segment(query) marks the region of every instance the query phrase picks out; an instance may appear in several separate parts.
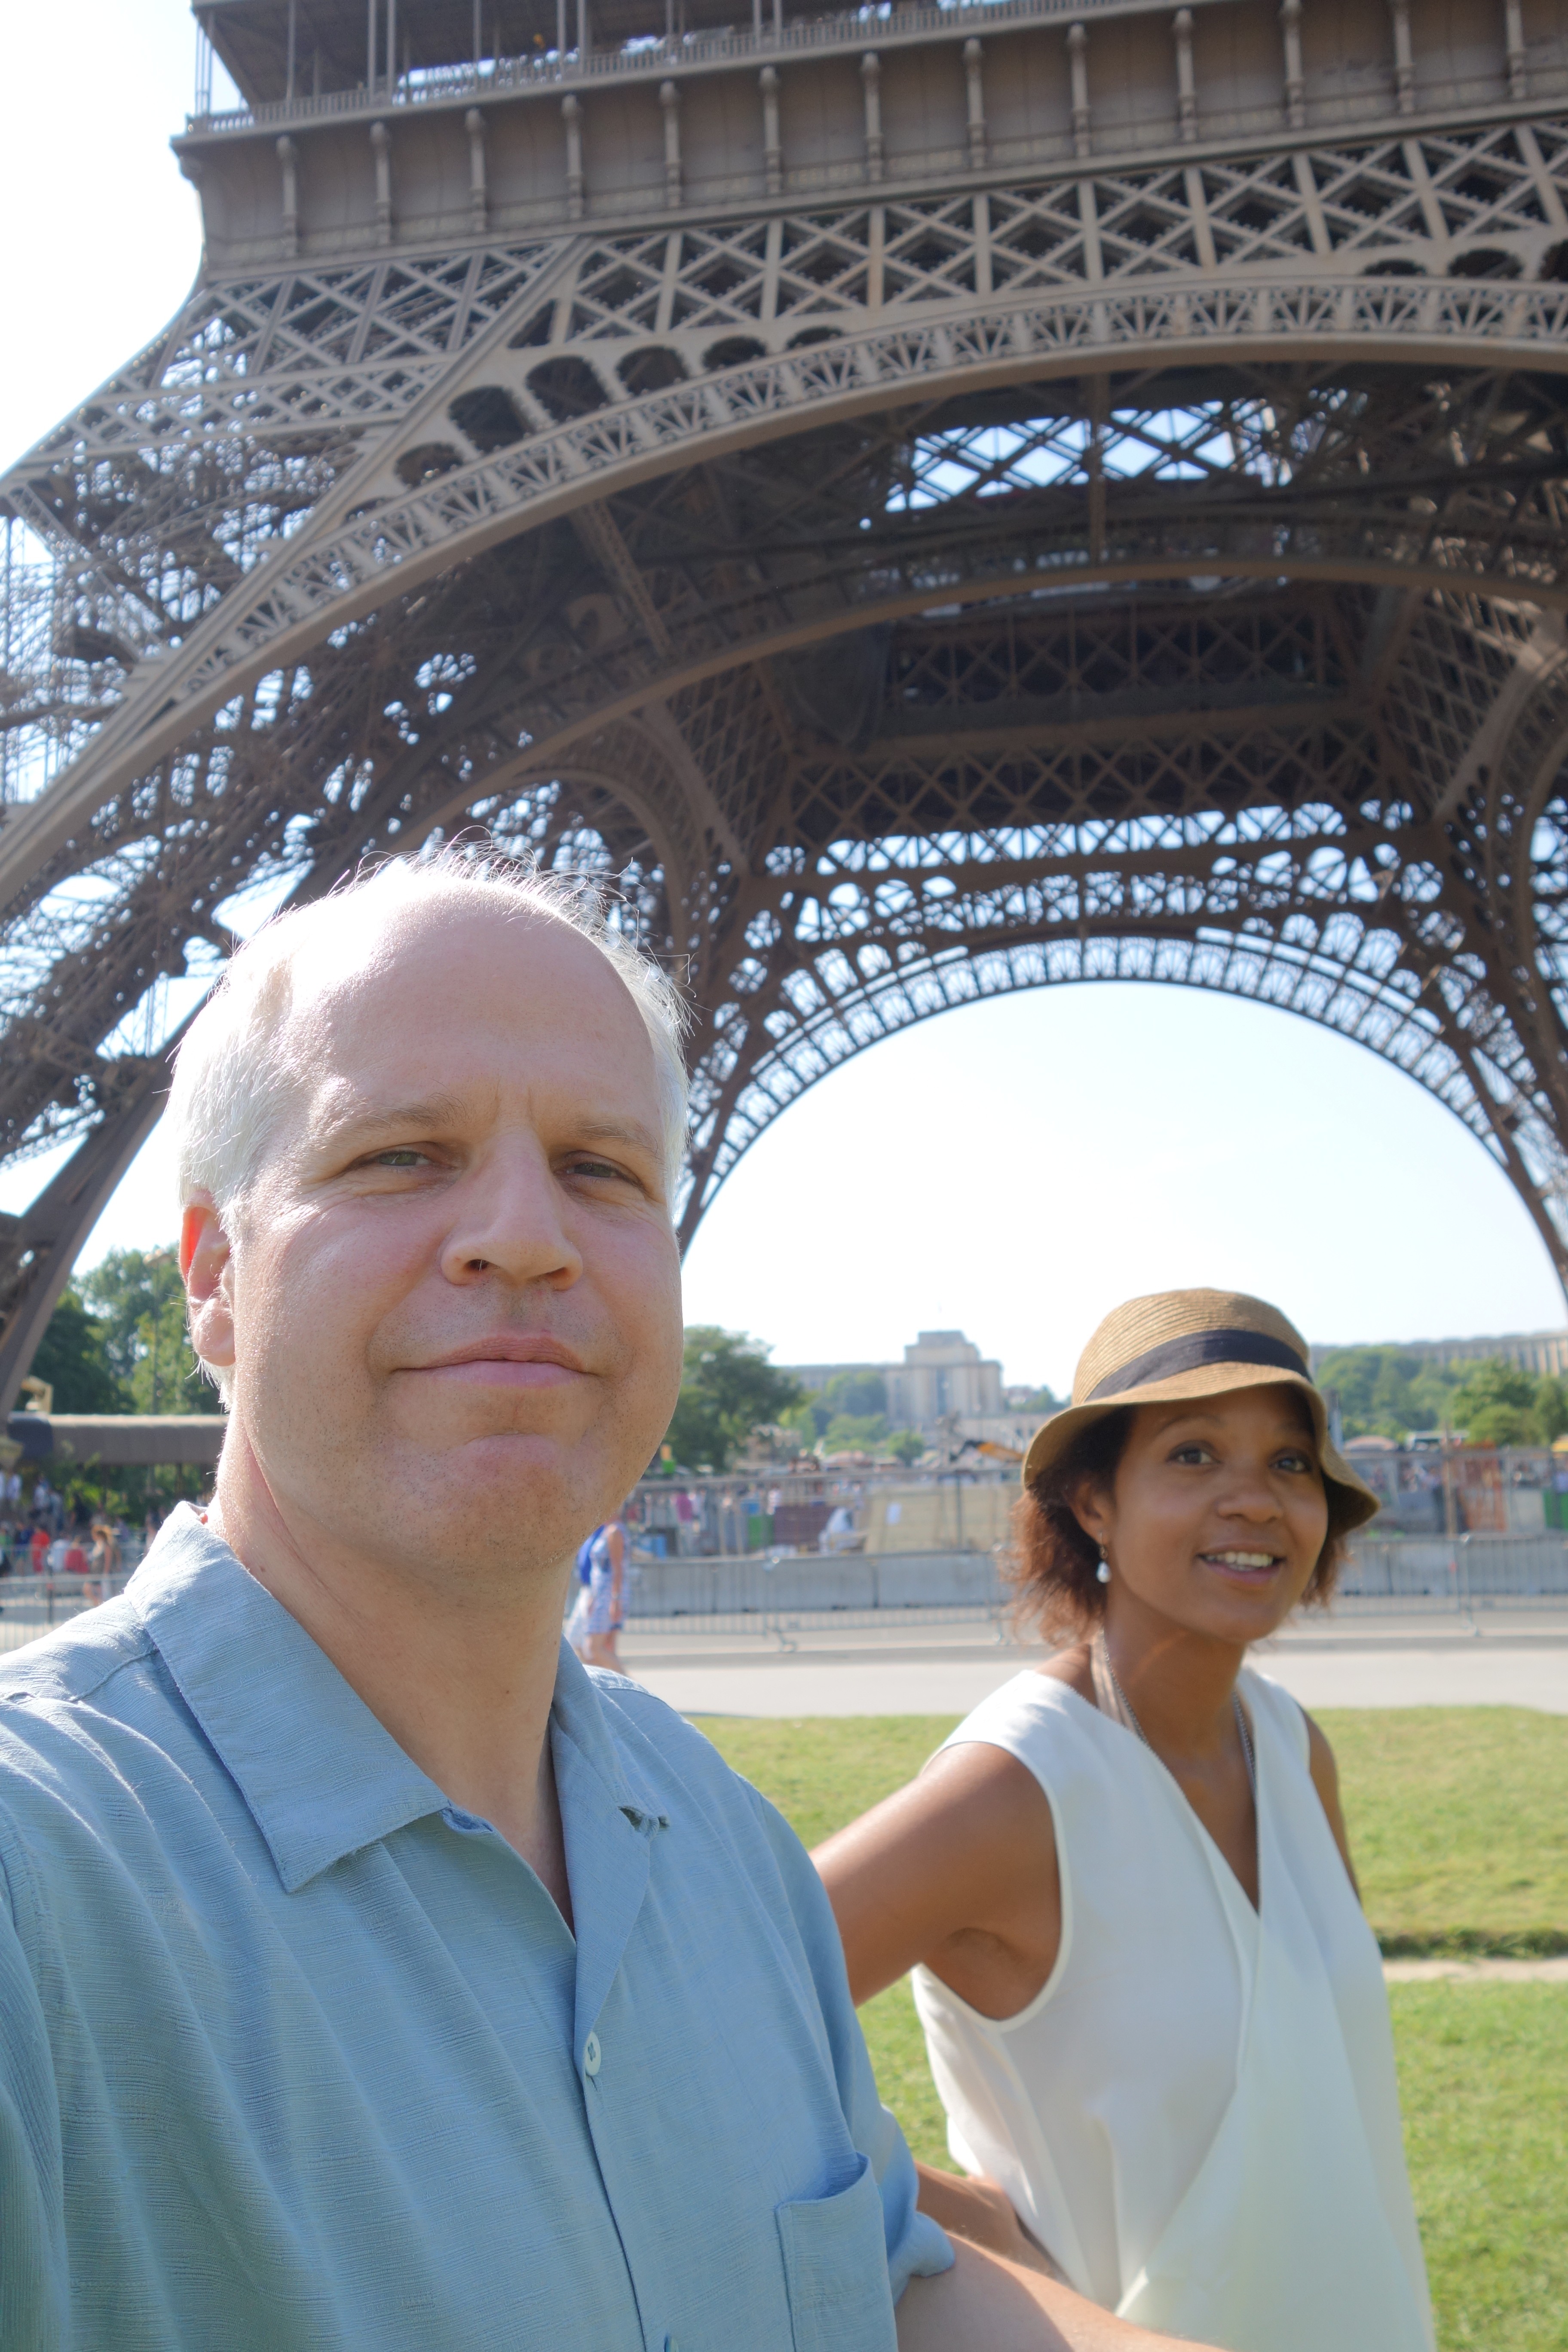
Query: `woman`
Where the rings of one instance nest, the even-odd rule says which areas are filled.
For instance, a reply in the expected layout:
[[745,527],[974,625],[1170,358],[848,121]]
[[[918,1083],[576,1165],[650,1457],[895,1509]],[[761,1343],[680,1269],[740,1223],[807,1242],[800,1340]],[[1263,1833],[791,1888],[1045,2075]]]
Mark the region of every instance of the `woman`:
[[581,1548],[576,1559],[581,1588],[567,1624],[567,1638],[584,1662],[622,1673],[616,1648],[616,1637],[624,1623],[624,1591],[626,1544],[623,1514],[598,1528]]
[[858,2002],[916,1966],[915,1992],[953,2152],[973,2180],[922,2170],[921,2205],[952,2228],[1017,2255],[1031,2242],[1079,2292],[1142,2326],[1247,2352],[1432,2352],[1431,2317],[1402,2147],[1387,2003],[1377,1948],[1360,1911],[1328,1741],[1283,1689],[1244,1662],[1300,1603],[1329,1599],[1344,1534],[1373,1515],[1377,1501],[1331,1444],[1301,1338],[1277,1310],[1245,1296],[1194,1290],[1129,1302],[1100,1325],[1077,1368],[1072,1405],[1036,1434],[1025,1464],[1016,1554],[1021,1601],[1066,1647],[978,1706],[912,1785],[827,1843],[816,1857],[837,1914]]

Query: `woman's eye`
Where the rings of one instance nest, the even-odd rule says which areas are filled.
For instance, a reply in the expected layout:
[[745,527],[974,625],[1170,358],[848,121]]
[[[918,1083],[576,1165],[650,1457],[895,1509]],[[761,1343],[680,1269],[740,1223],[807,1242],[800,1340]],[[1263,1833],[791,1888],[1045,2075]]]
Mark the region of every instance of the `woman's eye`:
[[1205,1459],[1205,1449],[1196,1443],[1176,1448],[1171,1458],[1175,1462],[1185,1465],[1200,1465]]
[[1299,1452],[1290,1452],[1278,1457],[1279,1466],[1285,1470],[1294,1472],[1309,1472],[1314,1467],[1310,1458]]

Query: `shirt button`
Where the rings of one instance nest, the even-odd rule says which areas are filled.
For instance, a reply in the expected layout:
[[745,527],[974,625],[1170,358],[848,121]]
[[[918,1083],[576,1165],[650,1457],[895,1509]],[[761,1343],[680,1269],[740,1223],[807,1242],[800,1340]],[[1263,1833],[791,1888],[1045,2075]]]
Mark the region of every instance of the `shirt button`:
[[601,2046],[596,2033],[591,2032],[587,2037],[584,2044],[583,2063],[584,2074],[591,2078],[596,2076],[600,2069],[602,2059]]

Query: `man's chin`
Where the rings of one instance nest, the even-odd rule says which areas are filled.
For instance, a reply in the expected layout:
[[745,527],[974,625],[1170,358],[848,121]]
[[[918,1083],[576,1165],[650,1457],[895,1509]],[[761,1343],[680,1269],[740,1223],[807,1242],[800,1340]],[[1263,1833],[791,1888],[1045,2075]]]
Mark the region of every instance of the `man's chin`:
[[458,1517],[466,1516],[478,1496],[526,1520],[536,1512],[576,1508],[586,1511],[595,1522],[621,1503],[626,1490],[617,1485],[618,1468],[600,1449],[579,1439],[532,1430],[489,1430],[451,1435],[412,1451],[403,1449],[394,1476],[405,1492],[420,1492],[427,1510],[451,1509]]

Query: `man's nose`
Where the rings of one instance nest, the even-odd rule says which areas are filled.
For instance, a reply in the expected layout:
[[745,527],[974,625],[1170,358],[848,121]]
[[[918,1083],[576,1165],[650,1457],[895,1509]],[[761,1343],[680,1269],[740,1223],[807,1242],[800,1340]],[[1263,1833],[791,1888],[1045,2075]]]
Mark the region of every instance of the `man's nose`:
[[511,1139],[487,1153],[464,1178],[451,1197],[455,1212],[441,1249],[441,1267],[449,1281],[467,1285],[493,1272],[514,1283],[545,1282],[568,1288],[583,1273],[582,1255],[563,1225],[562,1193],[544,1150],[532,1139]]

